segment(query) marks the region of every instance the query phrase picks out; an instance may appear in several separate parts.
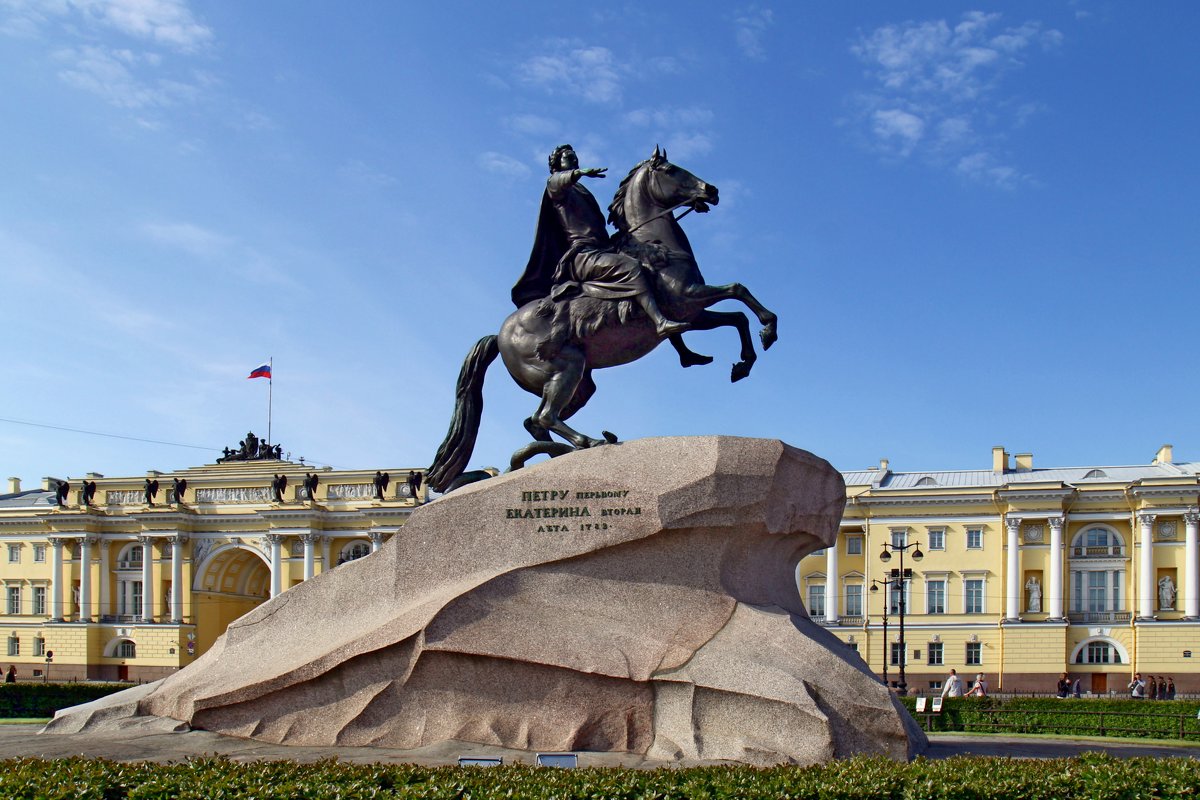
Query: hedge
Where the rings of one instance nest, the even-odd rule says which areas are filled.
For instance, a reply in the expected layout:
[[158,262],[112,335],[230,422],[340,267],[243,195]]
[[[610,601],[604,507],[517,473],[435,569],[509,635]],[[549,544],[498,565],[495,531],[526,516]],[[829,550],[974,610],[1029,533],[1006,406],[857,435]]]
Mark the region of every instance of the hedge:
[[111,683],[52,683],[19,682],[0,684],[0,718],[28,718],[51,717],[57,710],[89,702],[129,687],[129,684]]
[[1091,800],[1144,797],[1195,798],[1200,781],[1200,762],[1189,759],[1118,759],[1095,753],[1069,759],[1041,760],[959,757],[938,761],[895,762],[880,757],[848,759],[811,767],[758,768],[733,766],[646,770],[615,768],[555,769],[516,765],[493,768],[419,767],[408,765],[359,765],[328,761],[304,764],[293,762],[237,762],[216,758],[195,759],[176,764],[126,763],[78,758],[51,760],[24,758],[0,762],[0,797],[12,800],[154,800],[170,798],[193,800],[254,798],[258,800],[425,798],[601,798],[617,800],[640,798],[710,798],[929,798],[1087,798]]
[[915,713],[915,697],[906,697],[901,700],[918,721],[932,731],[1033,733],[1160,738],[1200,738],[1200,720],[1196,719],[1198,705],[1193,701],[1140,701],[1121,699],[998,698],[946,698],[940,714]]

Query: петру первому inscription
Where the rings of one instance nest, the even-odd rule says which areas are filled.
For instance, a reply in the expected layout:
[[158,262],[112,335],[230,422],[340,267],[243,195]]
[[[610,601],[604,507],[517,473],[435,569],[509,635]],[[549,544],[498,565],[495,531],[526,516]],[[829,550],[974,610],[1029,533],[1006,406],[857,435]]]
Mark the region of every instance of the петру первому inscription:
[[[520,502],[528,504],[539,503],[548,503],[553,505],[531,505],[506,509],[505,519],[555,520],[539,524],[536,532],[558,532],[608,530],[608,521],[592,522],[592,518],[605,518],[641,515],[641,506],[595,506],[581,501],[612,500],[623,500],[630,494],[629,490],[610,490],[588,491],[564,489],[548,490],[528,490],[520,492]],[[576,520],[574,529],[566,520]]]

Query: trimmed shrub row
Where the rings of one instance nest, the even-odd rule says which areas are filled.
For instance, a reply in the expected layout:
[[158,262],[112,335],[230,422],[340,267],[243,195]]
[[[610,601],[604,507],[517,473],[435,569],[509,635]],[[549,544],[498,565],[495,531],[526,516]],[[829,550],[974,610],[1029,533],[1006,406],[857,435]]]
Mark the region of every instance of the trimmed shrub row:
[[109,683],[18,683],[0,684],[0,718],[52,717],[57,710],[85,703],[124,689],[129,688],[129,684]]
[[1194,701],[1148,701],[1096,699],[1018,698],[946,698],[941,714],[929,715],[915,713],[915,697],[905,697],[902,702],[918,721],[933,731],[1036,733],[1053,733],[1071,735],[1200,739],[1200,720],[1196,719],[1197,705]]
[[407,765],[354,765],[331,761],[303,764],[292,762],[238,762],[208,758],[166,765],[73,758],[49,761],[27,758],[0,762],[0,796],[13,800],[153,800],[171,798],[190,800],[254,798],[258,800],[424,798],[603,798],[610,800],[641,798],[839,798],[1086,798],[1093,800],[1142,797],[1194,798],[1200,781],[1200,762],[1189,759],[1116,759],[1100,753],[1070,759],[1030,760],[960,757],[939,761],[894,762],[881,758],[857,758],[806,768],[783,767],[764,769],[736,766],[649,770],[588,768],[564,770],[517,765],[494,768],[418,767]]

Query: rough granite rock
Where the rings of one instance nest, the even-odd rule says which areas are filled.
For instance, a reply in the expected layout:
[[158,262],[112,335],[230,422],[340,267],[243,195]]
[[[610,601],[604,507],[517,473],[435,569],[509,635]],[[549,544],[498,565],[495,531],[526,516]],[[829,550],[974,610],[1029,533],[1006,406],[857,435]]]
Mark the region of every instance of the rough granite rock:
[[805,764],[863,752],[906,758],[925,748],[926,738],[856,654],[807,617],[795,585],[796,563],[806,554],[834,542],[845,499],[842,477],[826,461],[777,441],[728,437],[643,439],[574,453],[461,489],[417,510],[400,532],[371,557],[350,562],[294,587],[235,622],[204,656],[142,694],[62,711],[46,730],[79,731],[111,723],[118,709],[183,721],[197,728],[277,743],[360,745],[412,748],[453,740],[527,750],[631,752],[651,758]]

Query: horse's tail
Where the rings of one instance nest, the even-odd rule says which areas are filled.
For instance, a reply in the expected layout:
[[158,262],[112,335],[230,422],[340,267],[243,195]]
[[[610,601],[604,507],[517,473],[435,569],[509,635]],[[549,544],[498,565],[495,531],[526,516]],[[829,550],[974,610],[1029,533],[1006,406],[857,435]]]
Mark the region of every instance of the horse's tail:
[[483,384],[487,368],[498,354],[497,335],[488,335],[480,339],[469,352],[464,362],[457,382],[455,407],[447,436],[438,449],[432,465],[427,469],[427,482],[435,491],[444,492],[464,470],[472,454],[479,428],[483,406]]

